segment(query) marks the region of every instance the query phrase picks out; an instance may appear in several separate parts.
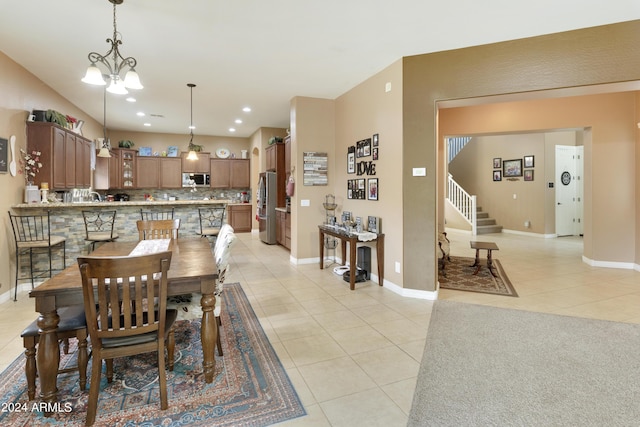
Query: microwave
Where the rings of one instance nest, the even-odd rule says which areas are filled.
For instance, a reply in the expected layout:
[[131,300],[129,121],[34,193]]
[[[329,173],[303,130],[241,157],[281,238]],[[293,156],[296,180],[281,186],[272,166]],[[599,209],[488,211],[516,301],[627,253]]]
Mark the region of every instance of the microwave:
[[206,173],[182,173],[182,187],[191,187],[195,183],[196,186],[210,186],[210,174]]

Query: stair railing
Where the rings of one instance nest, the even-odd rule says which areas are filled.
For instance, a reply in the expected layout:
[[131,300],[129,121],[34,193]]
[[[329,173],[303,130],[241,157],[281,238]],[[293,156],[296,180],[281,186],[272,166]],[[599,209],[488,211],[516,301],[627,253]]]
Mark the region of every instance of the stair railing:
[[448,174],[448,185],[447,198],[455,209],[467,220],[471,226],[473,235],[477,235],[477,209],[476,196],[468,193],[453,179],[451,174]]

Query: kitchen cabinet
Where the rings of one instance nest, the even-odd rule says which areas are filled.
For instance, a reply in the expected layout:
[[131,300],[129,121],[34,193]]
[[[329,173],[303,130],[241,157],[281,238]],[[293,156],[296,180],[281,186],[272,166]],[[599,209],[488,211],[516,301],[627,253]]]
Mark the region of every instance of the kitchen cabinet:
[[248,159],[211,159],[210,161],[211,167],[210,188],[234,188],[241,189],[250,188],[250,164]]
[[266,170],[276,172],[276,207],[286,207],[286,179],[288,178],[287,171],[285,168],[285,144],[280,144],[276,143],[267,147],[265,150],[266,160]]
[[276,239],[277,243],[283,246],[289,250],[291,249],[291,214],[285,211],[277,210],[276,213]]
[[284,165],[284,144],[280,144],[276,143],[269,146],[265,149],[266,159],[266,171],[277,171],[278,166],[283,167]]
[[211,164],[210,163],[210,153],[200,152],[197,153],[198,157],[198,160],[190,160],[186,159],[188,152],[181,152],[182,164],[182,172],[187,173],[210,173]]
[[250,164],[248,159],[229,159],[230,167],[230,188],[250,188]]
[[48,122],[27,122],[27,152],[37,151],[41,152],[40,159],[42,166],[33,183],[39,187],[42,182],[48,182],[51,190],[61,190],[73,188],[88,188],[90,184],[90,141],[72,131]]
[[135,151],[126,149],[111,149],[109,152],[112,157],[96,157],[96,168],[94,174],[94,188],[97,190],[106,190],[113,189],[130,188],[134,186],[135,156]]
[[252,223],[252,208],[251,204],[239,204],[237,205],[227,205],[228,213],[228,220],[229,224],[233,227],[235,232],[250,232]]
[[148,157],[140,156],[136,158],[137,168],[137,183],[136,187],[141,189],[152,188],[182,188],[182,183],[181,177],[182,169],[182,159],[177,157],[176,158],[164,157]]

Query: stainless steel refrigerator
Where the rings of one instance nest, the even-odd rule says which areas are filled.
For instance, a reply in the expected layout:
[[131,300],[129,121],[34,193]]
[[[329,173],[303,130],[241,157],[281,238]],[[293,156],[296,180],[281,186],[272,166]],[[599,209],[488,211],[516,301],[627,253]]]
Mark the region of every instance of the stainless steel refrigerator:
[[266,172],[260,174],[257,196],[257,213],[259,220],[259,234],[260,238],[264,243],[271,244],[276,244],[276,182],[276,172]]

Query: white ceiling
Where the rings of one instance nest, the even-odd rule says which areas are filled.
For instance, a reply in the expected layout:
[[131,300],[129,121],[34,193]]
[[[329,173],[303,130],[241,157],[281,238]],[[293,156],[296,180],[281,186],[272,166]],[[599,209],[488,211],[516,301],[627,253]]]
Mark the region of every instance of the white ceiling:
[[[249,136],[259,127],[289,127],[289,102],[295,95],[334,99],[402,57],[631,20],[640,18],[640,2],[636,0],[451,0],[444,2],[429,0],[274,0],[269,2],[256,0],[125,0],[117,9],[117,28],[122,36],[121,54],[137,58],[137,69],[145,89],[130,92],[138,99],[135,104],[127,103],[122,95],[107,95],[107,124],[110,129],[188,134],[190,99],[187,83],[196,83],[193,94],[195,134]],[[112,4],[107,0],[66,0],[44,1],[0,0],[0,50],[102,124],[103,113],[103,89],[80,82],[89,63],[86,55],[93,50],[103,55],[110,47],[105,41],[113,33]],[[240,111],[245,105],[253,109],[249,114]],[[135,115],[139,110],[147,114],[143,119]],[[239,126],[233,122],[238,117],[244,121]],[[232,126],[238,128],[234,134],[227,130]],[[45,104],[34,109],[48,109]]]

